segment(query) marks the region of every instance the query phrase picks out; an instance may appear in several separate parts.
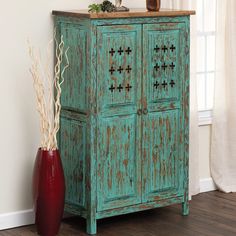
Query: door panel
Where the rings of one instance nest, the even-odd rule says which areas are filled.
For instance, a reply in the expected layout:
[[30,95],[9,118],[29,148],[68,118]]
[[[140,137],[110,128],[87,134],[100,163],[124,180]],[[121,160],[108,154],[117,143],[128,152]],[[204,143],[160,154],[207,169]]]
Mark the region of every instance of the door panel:
[[181,124],[182,117],[181,96],[183,96],[183,83],[185,67],[184,58],[185,42],[184,40],[185,24],[181,23],[162,23],[158,24],[148,24],[144,25],[143,37],[144,39],[143,48],[143,60],[144,64],[143,71],[143,92],[144,108],[147,108],[147,114],[143,116],[143,163],[142,167],[143,179],[143,190],[144,194],[142,200],[143,202],[152,201],[183,195],[181,179],[183,174],[183,160],[182,151],[184,147],[181,138]]
[[159,24],[150,24],[144,25],[144,52],[143,56],[144,68],[144,80],[143,78],[144,86],[144,95],[148,104],[149,105],[167,102],[172,103],[170,102],[178,101],[181,95],[182,86],[181,82],[182,75],[181,73],[183,69],[184,63],[183,51],[184,45],[183,46],[184,41],[180,41],[180,39],[184,38],[184,34],[185,24],[181,23],[175,23],[171,24],[165,23]]
[[181,166],[178,137],[179,131],[179,109],[160,112],[153,112],[144,117],[143,122],[144,127],[143,132],[144,165],[145,171],[143,176],[144,192],[143,200],[150,201],[166,198],[172,197],[174,195],[178,195],[179,185],[179,179]]
[[141,202],[141,171],[140,144],[140,133],[139,122],[134,114],[129,115],[108,117],[99,118],[98,127],[98,138],[99,142],[98,155],[99,158],[98,163],[98,190],[99,194],[98,205],[98,211],[103,210],[121,207],[136,204]]
[[61,128],[59,134],[60,140],[59,144],[63,166],[66,184],[66,194],[65,199],[66,203],[80,206],[82,208],[86,208],[86,194],[85,196],[86,188],[85,178],[86,156],[86,122],[78,119],[74,119],[67,117],[62,114],[61,119]]
[[104,26],[98,27],[98,112],[112,111],[112,112],[121,107],[126,111],[133,108],[137,108],[137,97],[141,98],[141,31],[141,25],[118,25],[114,26]]
[[98,65],[97,72],[97,81],[98,99],[97,103],[98,111],[98,158],[97,164],[98,176],[97,180],[98,202],[98,211],[116,208],[141,203],[141,117],[137,115],[137,111],[141,106],[140,100],[141,94],[141,25],[117,25],[115,26],[104,26],[98,27],[97,35],[98,39],[97,54]]

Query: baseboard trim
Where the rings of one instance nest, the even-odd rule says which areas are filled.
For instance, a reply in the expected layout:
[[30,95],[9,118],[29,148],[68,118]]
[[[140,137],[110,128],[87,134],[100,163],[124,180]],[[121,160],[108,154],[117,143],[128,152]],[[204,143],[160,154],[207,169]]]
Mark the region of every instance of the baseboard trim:
[[[26,225],[34,224],[35,220],[33,209],[27,209],[29,210],[14,212],[4,214],[0,214],[0,230],[4,230],[6,229],[18,227]],[[216,190],[216,186],[212,178],[206,178],[200,180],[200,191],[201,193],[205,192],[212,191]]]
[[33,209],[29,209],[29,210],[14,212],[4,214],[0,214],[0,230],[4,230],[6,229],[13,228],[26,225],[34,224],[35,218],[34,214]]
[[215,184],[212,178],[203,178],[205,179],[200,179],[200,193],[206,192],[213,191],[217,189]]

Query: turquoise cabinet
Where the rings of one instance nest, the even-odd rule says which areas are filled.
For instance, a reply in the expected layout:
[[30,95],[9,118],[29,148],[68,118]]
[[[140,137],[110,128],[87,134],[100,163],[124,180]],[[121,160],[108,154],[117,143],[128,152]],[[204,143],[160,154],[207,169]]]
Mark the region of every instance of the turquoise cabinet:
[[155,208],[173,204],[182,203],[182,215],[188,215],[188,189],[189,89],[189,15],[194,13],[190,11],[172,11],[148,13],[144,10],[139,12],[104,14],[91,14],[81,11],[70,12],[54,11],[57,36],[63,38],[66,46],[69,46],[69,56],[70,66],[65,75],[65,81],[62,87],[62,100],[61,127],[59,135],[59,143],[66,181],[66,200],[65,211],[79,215],[87,219],[87,233],[96,234],[96,221],[102,218]]

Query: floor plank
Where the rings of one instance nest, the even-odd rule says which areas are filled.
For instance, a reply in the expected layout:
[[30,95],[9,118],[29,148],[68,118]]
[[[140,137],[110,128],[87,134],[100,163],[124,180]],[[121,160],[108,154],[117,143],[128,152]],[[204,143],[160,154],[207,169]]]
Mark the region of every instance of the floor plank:
[[[212,191],[214,192],[203,193],[193,197],[192,201],[190,203],[190,215],[186,217],[181,215],[181,206],[178,205],[141,212],[137,213],[114,217],[103,219],[98,221],[98,236],[236,236],[236,193],[225,194],[218,191]],[[63,220],[60,231],[59,236],[86,236],[85,229],[85,220],[79,217],[71,217]],[[0,236],[37,236],[35,224],[30,226],[22,227],[4,231],[0,231]]]

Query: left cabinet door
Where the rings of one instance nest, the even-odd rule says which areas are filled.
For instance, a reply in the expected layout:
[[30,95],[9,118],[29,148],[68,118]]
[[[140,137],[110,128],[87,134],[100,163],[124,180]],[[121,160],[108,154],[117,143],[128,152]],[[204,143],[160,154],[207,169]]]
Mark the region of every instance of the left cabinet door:
[[97,193],[98,211],[117,208],[141,203],[141,116],[136,113],[141,107],[141,31],[141,25],[115,25],[113,26],[99,26],[97,29],[97,98],[98,128],[97,183]]

